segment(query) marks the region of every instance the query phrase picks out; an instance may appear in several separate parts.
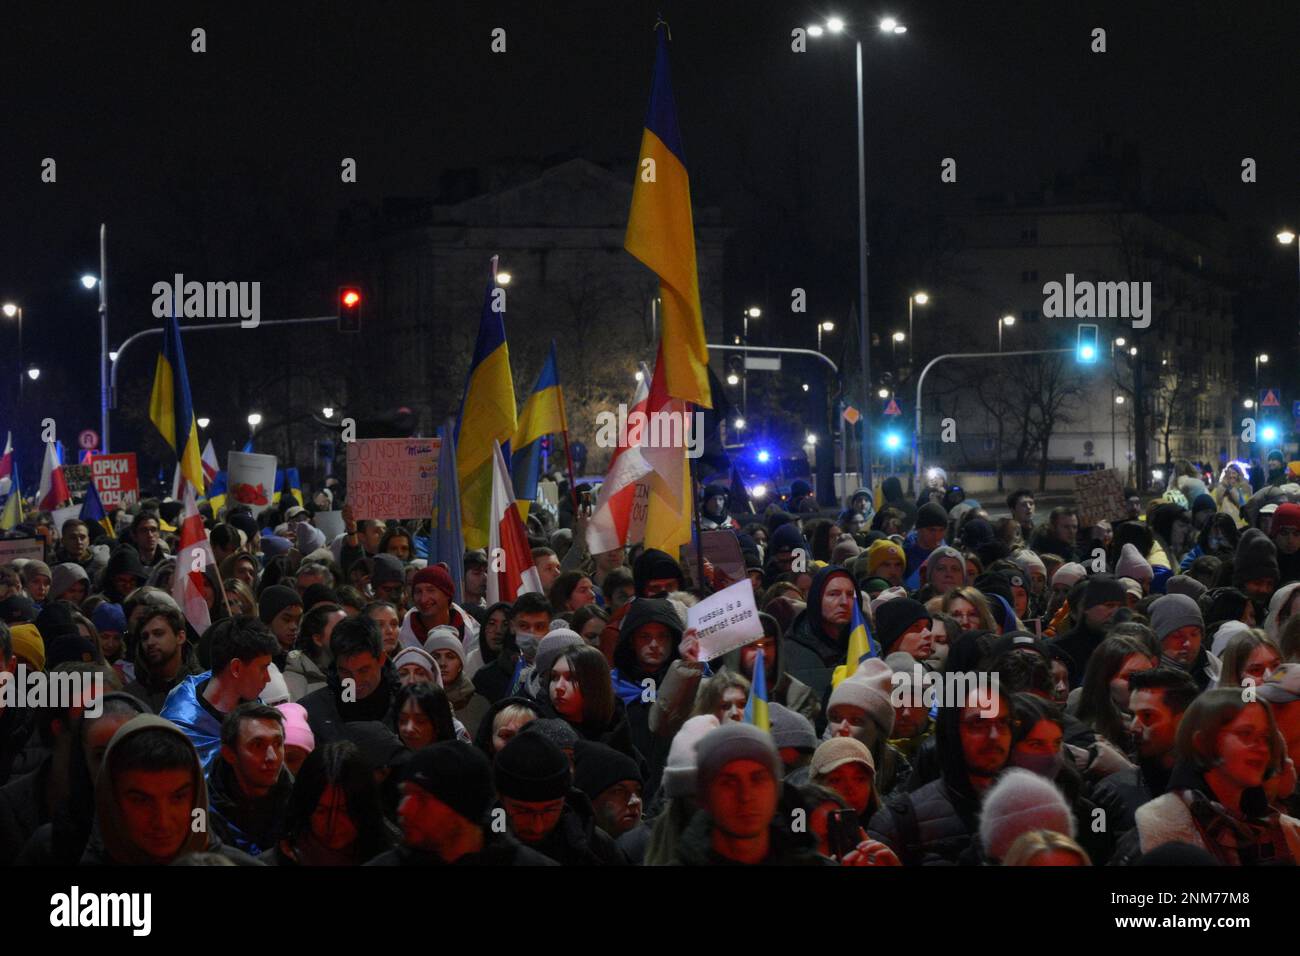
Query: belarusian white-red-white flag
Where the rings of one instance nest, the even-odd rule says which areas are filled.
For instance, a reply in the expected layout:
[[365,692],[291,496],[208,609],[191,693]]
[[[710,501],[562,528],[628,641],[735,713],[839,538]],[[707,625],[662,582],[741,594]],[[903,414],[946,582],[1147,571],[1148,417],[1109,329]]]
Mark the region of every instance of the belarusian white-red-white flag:
[[500,601],[513,602],[521,593],[542,592],[540,577],[533,560],[525,527],[517,509],[512,479],[501,450],[500,443],[494,440],[494,453],[488,549],[487,602],[490,606]]
[[206,487],[210,487],[215,480],[220,469],[219,462],[212,440],[210,438],[203,451],[201,458],[201,463],[204,474]]
[[[648,494],[643,481],[653,468],[642,454],[641,444],[645,439],[646,428],[619,428],[616,447],[604,480],[600,488],[596,507],[587,527],[588,550],[593,554],[610,551],[640,540],[639,532],[644,526],[644,513],[637,522],[634,511],[638,497],[642,502],[642,511]],[[645,413],[651,375],[642,363],[641,376],[628,417],[629,422],[633,422]]]
[[215,561],[202,518],[197,508],[194,486],[189,481],[183,481],[184,502],[176,567],[173,576],[172,595],[190,623],[201,636],[211,624],[210,611],[204,596],[205,572]]
[[46,511],[52,511],[60,507],[71,498],[55,442],[49,440],[46,444],[46,450],[42,467],[42,473],[37,495],[38,509]]

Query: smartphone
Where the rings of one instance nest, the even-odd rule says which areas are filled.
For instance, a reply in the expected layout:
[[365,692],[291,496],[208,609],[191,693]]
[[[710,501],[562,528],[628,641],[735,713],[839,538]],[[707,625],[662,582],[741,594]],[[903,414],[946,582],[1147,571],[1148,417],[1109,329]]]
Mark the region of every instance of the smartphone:
[[827,843],[831,854],[837,861],[856,848],[861,841],[860,831],[861,825],[857,814],[851,810],[837,810],[827,813]]
[[593,505],[592,494],[590,490],[584,490],[579,493],[580,505],[582,512],[589,516],[593,513]]

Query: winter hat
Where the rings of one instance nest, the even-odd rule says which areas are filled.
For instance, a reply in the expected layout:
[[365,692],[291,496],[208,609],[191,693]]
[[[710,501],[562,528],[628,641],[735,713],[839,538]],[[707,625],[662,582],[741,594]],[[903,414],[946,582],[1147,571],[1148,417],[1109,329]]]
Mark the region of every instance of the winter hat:
[[1182,594],[1197,600],[1209,590],[1203,583],[1187,574],[1179,574],[1168,579],[1166,583],[1166,594]]
[[342,737],[356,745],[368,770],[375,771],[391,767],[402,762],[409,753],[396,734],[385,724],[377,719],[369,721],[355,721],[343,723],[339,729]]
[[1238,620],[1224,621],[1215,631],[1210,652],[1217,658],[1221,657],[1231,639],[1241,633],[1251,630],[1250,626]]
[[[295,530],[297,547],[300,553],[307,554],[325,546],[326,538],[324,533],[306,521],[297,523]],[[304,510],[299,507],[299,511]]]
[[293,543],[287,538],[277,535],[264,535],[261,539],[261,549],[263,554],[268,557],[274,557],[286,554],[293,547]]
[[1280,579],[1280,573],[1275,544],[1258,529],[1250,528],[1245,531],[1239,540],[1233,563],[1233,586],[1240,587],[1251,580],[1270,579],[1276,581]]
[[1274,705],[1290,704],[1300,700],[1300,663],[1283,663],[1264,681],[1257,686],[1256,695]]
[[401,561],[393,555],[385,554],[378,554],[373,557],[373,569],[371,575],[371,585],[376,588],[385,585],[396,583],[405,584],[405,572]]
[[887,737],[893,730],[895,714],[890,698],[892,687],[892,669],[880,658],[869,658],[860,664],[855,672],[836,687],[830,696],[827,706],[827,712],[841,704],[858,707],[867,713]]
[[664,795],[670,798],[679,798],[692,795],[696,792],[697,764],[697,744],[707,734],[720,726],[717,716],[709,714],[694,717],[687,720],[672,739],[666,764],[661,778]]
[[[494,801],[493,773],[487,757],[478,749],[458,741],[441,741],[415,751],[406,766],[402,779],[423,789],[470,823],[479,824],[485,819]],[[519,738],[513,738],[507,748],[514,745]]]
[[1060,586],[1070,587],[1087,576],[1087,570],[1080,564],[1073,561],[1060,565],[1050,580],[1053,588]]
[[59,664],[69,662],[96,663],[96,649],[93,642],[79,633],[71,633],[58,636],[45,642],[46,653],[45,666],[47,670],[51,670]]
[[1019,566],[1028,577],[1035,570],[1046,578],[1046,566],[1036,553],[1027,549],[1022,549],[1012,553],[1011,560]]
[[416,665],[425,670],[430,674],[435,684],[442,686],[441,674],[436,662],[429,651],[422,647],[409,645],[400,650],[393,656],[392,663],[395,672],[404,666],[409,665]]
[[258,609],[261,622],[268,625],[274,620],[277,615],[287,608],[294,606],[303,607],[303,600],[294,589],[284,585],[272,585],[261,592],[258,597]]
[[[974,587],[991,600],[995,596],[999,596],[1011,603],[1014,599],[1014,595],[1012,583],[1006,572],[996,571],[986,571],[978,576],[973,583]],[[1020,584],[1023,588],[1023,577]]]
[[1046,829],[1074,838],[1075,822],[1069,805],[1059,789],[1044,777],[1022,768],[1011,768],[1005,771],[984,797],[980,814],[979,835],[985,855],[992,860],[1001,860],[1014,841],[1026,831]]
[[37,615],[33,604],[28,596],[21,594],[14,594],[0,602],[0,622],[12,625],[16,623],[33,623]]
[[873,542],[867,549],[867,576],[873,576],[882,563],[892,558],[906,564],[906,558],[903,548],[896,543],[887,539],[883,539]]
[[92,622],[100,633],[121,633],[127,631],[127,624],[122,606],[111,602],[105,602],[98,605],[92,613],[91,618]]
[[876,636],[884,653],[888,654],[907,629],[920,621],[931,622],[931,615],[921,603],[906,597],[901,597],[885,602],[875,612]]
[[[644,784],[643,776],[637,763],[629,756],[604,744],[580,739],[574,747],[574,786],[594,801],[607,789],[625,780],[631,780]],[[538,722],[534,721],[529,728]]]
[[685,577],[678,562],[665,552],[657,549],[646,549],[636,560],[633,565],[633,572],[635,593],[639,595],[643,594],[648,583],[653,580],[674,578],[680,582]]
[[1282,528],[1300,529],[1300,504],[1288,502],[1279,505],[1274,513],[1269,532],[1273,533]]
[[847,567],[862,550],[856,542],[850,537],[838,542],[831,551],[831,564]]
[[797,524],[792,522],[780,526],[772,534],[769,541],[768,553],[774,555],[778,553],[800,549],[808,551],[808,546],[804,537]]
[[276,705],[276,709],[280,711],[284,718],[284,746],[296,746],[310,753],[315,749],[315,738],[308,721],[306,710],[298,703],[287,702]]
[[852,737],[833,737],[822,742],[816,749],[809,767],[809,776],[814,782],[832,772],[839,767],[851,763],[863,764],[874,778],[875,764],[870,750],[860,741]]
[[258,696],[262,703],[272,706],[290,702],[291,698],[287,683],[282,673],[276,664],[272,663],[267,668],[267,683]]
[[1135,545],[1131,543],[1125,543],[1114,571],[1115,577],[1127,577],[1140,582],[1149,587],[1153,576],[1153,571],[1151,565],[1139,552]]
[[86,571],[81,565],[74,563],[56,564],[52,570],[51,585],[49,596],[50,600],[59,600],[62,595],[79,581],[84,582],[89,586],[89,579]]
[[908,593],[905,588],[897,586],[891,586],[885,588],[878,593],[876,597],[872,598],[869,606],[874,619],[877,614],[878,609],[887,603],[900,599],[907,598]]
[[1084,611],[1103,603],[1112,602],[1124,603],[1126,599],[1126,592],[1124,588],[1116,578],[1107,574],[1097,574],[1089,578],[1084,590],[1082,602]]
[[995,536],[991,524],[985,518],[973,518],[966,523],[962,530],[962,543],[966,548],[975,550],[984,545],[994,542]]
[[455,628],[448,625],[440,625],[430,629],[422,647],[432,658],[435,650],[450,650],[457,655],[463,666],[465,662],[465,651],[463,642]]
[[565,797],[570,790],[572,778],[570,760],[558,745],[542,733],[525,734],[521,733],[513,737],[496,756],[494,770],[497,792],[503,797],[530,802],[547,802]]
[[256,517],[248,511],[240,510],[227,515],[226,522],[244,533],[247,540],[251,540],[259,531],[259,527]]
[[948,523],[948,513],[939,503],[931,501],[918,508],[915,524],[916,529],[939,527],[946,528]]
[[47,645],[47,651],[50,642],[56,638],[66,635],[79,635],[79,630],[73,619],[74,610],[71,605],[64,602],[50,602],[37,617],[35,623]]
[[1204,622],[1198,603],[1188,596],[1179,594],[1166,594],[1150,604],[1149,612],[1151,627],[1158,639],[1162,640],[1171,633],[1183,627],[1194,625],[1204,630]]
[[48,564],[40,560],[28,559],[24,565],[21,572],[21,576],[25,584],[35,576],[42,575],[53,582],[52,573]]
[[1126,577],[1120,577],[1118,580],[1125,590],[1127,594],[1136,597],[1139,601],[1145,596],[1140,582],[1132,578]]
[[581,739],[576,730],[566,721],[560,718],[540,718],[526,723],[519,733],[538,733],[546,737],[554,743],[564,751],[573,751]]
[[29,669],[44,670],[46,655],[44,641],[36,625],[29,623],[11,625],[10,630],[12,645],[12,653],[26,663]]
[[803,714],[792,710],[776,702],[769,702],[768,709],[770,732],[777,749],[792,748],[800,751],[813,752],[817,747],[817,740],[813,724]]
[[339,603],[338,593],[331,587],[323,583],[317,583],[306,588],[302,595],[302,602],[305,610],[309,610],[317,604],[324,603]]
[[534,672],[540,680],[542,676],[548,674],[555,663],[565,652],[568,648],[586,644],[585,640],[577,633],[566,627],[560,627],[552,630],[539,642],[534,660],[535,667]]
[[451,577],[446,568],[439,564],[433,564],[421,569],[412,578],[412,588],[421,584],[432,585],[442,592],[450,599],[454,597],[455,587]]
[[783,767],[776,747],[769,733],[751,725],[729,721],[704,735],[696,746],[697,762],[696,794],[701,801],[705,799],[714,780],[728,764],[743,760],[752,760],[769,768],[775,781],[780,781],[783,776]]

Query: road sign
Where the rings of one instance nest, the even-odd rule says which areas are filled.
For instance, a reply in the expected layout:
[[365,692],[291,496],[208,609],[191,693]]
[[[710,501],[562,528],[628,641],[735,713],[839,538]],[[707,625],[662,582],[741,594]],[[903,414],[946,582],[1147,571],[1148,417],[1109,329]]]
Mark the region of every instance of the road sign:
[[1261,407],[1281,407],[1276,390],[1272,389],[1267,389],[1260,403]]
[[902,413],[895,399],[891,397],[884,411],[884,415],[889,416],[900,416]]
[[1297,401],[1293,401],[1293,418],[1300,419],[1300,400],[1295,400]]
[[770,357],[746,356],[744,364],[746,369],[750,370],[777,371],[781,371],[781,361],[780,357]]
[[79,435],[78,443],[80,448],[84,450],[91,450],[97,448],[99,444],[99,436],[93,429],[85,429]]
[[861,420],[861,414],[854,406],[850,405],[844,409],[842,415],[843,419],[850,425],[855,425]]

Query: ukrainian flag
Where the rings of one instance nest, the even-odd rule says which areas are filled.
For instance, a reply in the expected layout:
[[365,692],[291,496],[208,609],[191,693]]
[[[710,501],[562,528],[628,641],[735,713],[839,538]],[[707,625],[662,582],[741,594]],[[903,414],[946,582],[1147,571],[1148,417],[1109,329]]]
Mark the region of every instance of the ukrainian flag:
[[104,509],[96,487],[93,480],[88,484],[85,500],[79,515],[80,520],[90,523],[98,523],[110,537],[116,537],[113,522]]
[[753,725],[765,731],[770,731],[770,725],[766,681],[766,667],[764,654],[760,653],[756,656],[752,682],[751,691],[745,707],[744,716],[745,722]]
[[859,601],[855,598],[853,603],[851,625],[845,664],[834,669],[831,682],[833,687],[854,673],[861,662],[869,658],[880,656],[880,648],[873,636],[862,612]]
[[659,276],[662,305],[660,312],[668,394],[706,408],[712,407],[707,376],[708,355],[699,292],[689,181],[670,78],[665,24],[660,23],[651,95],[642,140],[624,248]]
[[555,342],[552,340],[549,352],[537,381],[521,412],[513,441],[514,450],[511,459],[512,483],[522,519],[526,521],[529,507],[536,498],[541,466],[541,440],[545,435],[567,432],[562,392],[558,377],[558,366]]
[[211,507],[214,518],[218,517],[225,504],[227,493],[227,474],[226,470],[219,470],[207,491],[206,499]]
[[304,500],[301,485],[299,470],[294,467],[289,467],[284,469],[284,480],[283,489],[293,500],[300,507],[304,506]]
[[9,494],[5,500],[3,511],[0,511],[0,530],[14,530],[22,522],[24,517],[18,467],[15,454],[11,453],[9,457],[11,466]]
[[192,407],[191,394],[183,354],[179,325],[174,313],[165,325],[163,346],[157,363],[149,411],[149,416],[177,457],[182,476],[195,488],[196,496],[204,493],[205,486],[197,424]]
[[[504,325],[504,306],[497,312],[493,305],[498,301],[504,302],[504,292],[493,280],[487,287],[477,340],[467,380],[456,431],[456,452],[461,493],[462,525],[466,548],[482,549],[487,547],[490,521],[494,441],[501,443],[503,455],[509,457],[511,440],[516,430],[516,407]],[[494,280],[496,259],[493,263]]]

